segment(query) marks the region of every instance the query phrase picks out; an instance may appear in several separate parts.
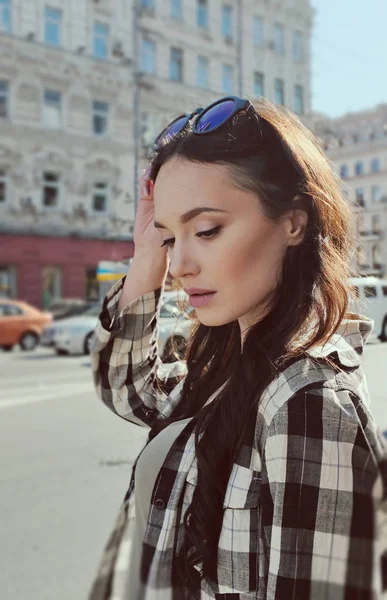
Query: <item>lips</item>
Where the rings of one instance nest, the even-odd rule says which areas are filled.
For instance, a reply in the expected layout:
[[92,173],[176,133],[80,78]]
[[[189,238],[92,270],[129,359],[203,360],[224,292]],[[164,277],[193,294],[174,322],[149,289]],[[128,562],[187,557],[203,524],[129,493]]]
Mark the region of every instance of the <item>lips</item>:
[[185,293],[190,296],[195,296],[199,295],[212,294],[216,292],[213,290],[197,288],[187,288],[183,290],[185,291]]
[[189,303],[190,303],[192,307],[196,308],[205,306],[210,303],[215,296],[216,296],[216,292],[209,292],[211,293],[193,294],[189,295]]

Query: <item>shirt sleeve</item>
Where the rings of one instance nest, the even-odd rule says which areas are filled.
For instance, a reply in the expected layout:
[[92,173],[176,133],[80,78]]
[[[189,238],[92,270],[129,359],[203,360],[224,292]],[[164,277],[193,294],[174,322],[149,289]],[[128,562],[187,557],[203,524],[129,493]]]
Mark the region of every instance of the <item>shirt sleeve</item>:
[[346,391],[338,392],[327,389],[318,389],[297,394],[277,411],[269,427],[263,454],[262,487],[262,523],[265,552],[268,561],[267,600],[345,600],[353,598],[364,600],[380,599],[380,557],[377,552],[376,508],[382,497],[382,484],[376,458],[365,433],[365,424],[359,419],[359,411],[355,409],[353,395]]
[[113,286],[105,298],[93,338],[91,353],[93,379],[98,394],[106,405],[119,416],[136,424],[150,426],[159,415],[170,416],[179,399],[178,391],[181,387],[186,373],[186,363],[182,361],[163,364],[157,352],[158,319],[163,288],[141,295],[117,314],[117,309],[125,278]]

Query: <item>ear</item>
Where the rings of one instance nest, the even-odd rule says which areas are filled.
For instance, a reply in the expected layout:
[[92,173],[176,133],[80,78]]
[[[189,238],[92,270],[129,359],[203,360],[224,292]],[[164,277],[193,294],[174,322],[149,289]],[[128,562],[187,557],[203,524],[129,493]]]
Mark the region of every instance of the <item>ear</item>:
[[288,246],[296,246],[301,244],[303,240],[305,235],[308,218],[307,212],[304,209],[294,208],[289,211],[282,217],[281,222],[282,220],[281,228],[287,236]]

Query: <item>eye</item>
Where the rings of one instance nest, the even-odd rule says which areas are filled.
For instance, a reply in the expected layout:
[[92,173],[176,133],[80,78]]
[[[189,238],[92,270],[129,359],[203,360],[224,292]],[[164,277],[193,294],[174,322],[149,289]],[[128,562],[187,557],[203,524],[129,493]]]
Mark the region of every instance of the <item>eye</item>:
[[[220,225],[209,230],[196,233],[196,237],[208,239],[212,239],[214,237],[220,232],[221,228]],[[170,238],[163,241],[162,247],[166,246],[169,248],[173,247],[175,240],[174,238]]]

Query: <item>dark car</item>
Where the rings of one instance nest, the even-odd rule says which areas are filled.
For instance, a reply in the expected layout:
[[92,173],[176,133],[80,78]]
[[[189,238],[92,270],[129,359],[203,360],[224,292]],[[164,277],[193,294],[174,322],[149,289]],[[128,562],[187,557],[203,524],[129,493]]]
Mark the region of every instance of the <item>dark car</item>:
[[62,298],[53,300],[48,309],[48,310],[52,315],[54,321],[70,317],[79,315],[83,313],[95,304],[80,298]]

